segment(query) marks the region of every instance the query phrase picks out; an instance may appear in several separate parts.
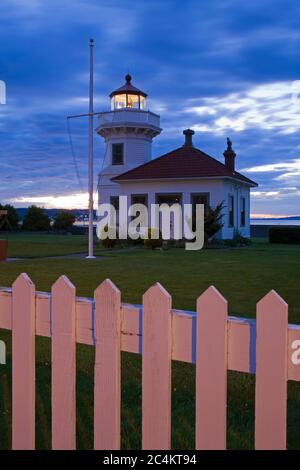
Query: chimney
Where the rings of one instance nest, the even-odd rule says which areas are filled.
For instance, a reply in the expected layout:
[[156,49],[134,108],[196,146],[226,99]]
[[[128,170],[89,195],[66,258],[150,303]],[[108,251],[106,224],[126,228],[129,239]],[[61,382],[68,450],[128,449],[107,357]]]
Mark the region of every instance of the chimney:
[[195,133],[194,131],[190,129],[187,129],[183,131],[183,133],[185,137],[185,141],[183,145],[183,146],[188,147],[192,147],[193,145],[192,141],[192,137]]
[[236,172],[235,171],[235,160],[236,154],[233,150],[232,147],[232,143],[230,139],[228,137],[227,140],[227,149],[224,151],[223,156],[224,154],[225,164],[226,168],[232,173]]

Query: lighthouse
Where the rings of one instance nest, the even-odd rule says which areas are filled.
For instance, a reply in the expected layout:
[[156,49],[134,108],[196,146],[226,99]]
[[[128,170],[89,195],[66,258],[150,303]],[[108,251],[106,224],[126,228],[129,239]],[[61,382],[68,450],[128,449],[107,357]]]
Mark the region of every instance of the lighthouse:
[[151,160],[152,152],[152,144],[153,138],[160,134],[161,130],[160,125],[160,116],[149,111],[147,105],[147,94],[133,85],[131,75],[127,74],[125,78],[125,84],[121,87],[111,92],[110,97],[111,108],[110,111],[100,113],[98,125],[96,132],[104,139],[105,145],[105,149],[102,168],[99,174],[98,187],[99,204],[107,203],[111,202],[111,195],[119,196],[119,185],[111,180],[116,177],[130,170]]

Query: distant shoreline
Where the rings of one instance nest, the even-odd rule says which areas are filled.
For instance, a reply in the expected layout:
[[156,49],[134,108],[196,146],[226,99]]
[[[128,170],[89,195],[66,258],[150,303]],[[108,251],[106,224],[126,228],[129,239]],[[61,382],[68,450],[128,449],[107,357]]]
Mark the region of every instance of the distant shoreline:
[[250,221],[273,221],[278,220],[278,221],[282,220],[289,221],[300,221],[300,216],[290,216],[286,217],[267,217],[269,218],[264,217],[260,217],[256,218],[254,217],[250,218]]
[[292,218],[294,219],[286,218],[265,219],[261,218],[263,219],[258,218],[260,219],[250,219],[250,226],[254,226],[258,225],[263,226],[299,226],[300,224],[300,218]]
[[[295,216],[277,217],[268,217],[250,218],[250,225],[300,225],[300,215]],[[88,210],[82,209],[74,209],[70,210],[66,209],[44,209],[48,214],[50,218],[54,218],[58,212],[62,210],[66,210],[75,214],[76,220],[76,225],[86,225],[88,222]],[[28,208],[17,208],[17,211],[21,220],[23,219],[26,212]],[[96,211],[94,211],[94,216],[96,219]]]

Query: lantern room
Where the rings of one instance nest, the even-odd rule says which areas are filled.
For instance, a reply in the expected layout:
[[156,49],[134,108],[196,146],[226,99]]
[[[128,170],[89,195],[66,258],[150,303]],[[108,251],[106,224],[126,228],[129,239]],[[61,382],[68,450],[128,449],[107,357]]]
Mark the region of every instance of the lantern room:
[[127,74],[125,77],[125,84],[121,87],[114,91],[110,94],[111,102],[111,110],[113,111],[123,109],[133,109],[142,111],[146,111],[146,102],[147,94],[132,85],[131,81],[132,79],[131,75]]

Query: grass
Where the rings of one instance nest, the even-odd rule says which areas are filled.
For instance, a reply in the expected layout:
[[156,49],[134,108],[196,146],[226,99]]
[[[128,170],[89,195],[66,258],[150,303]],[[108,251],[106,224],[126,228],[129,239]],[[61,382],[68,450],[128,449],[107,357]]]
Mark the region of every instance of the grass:
[[[271,289],[275,289],[289,303],[289,322],[300,324],[300,300],[299,289],[300,267],[300,246],[270,245],[264,240],[256,240],[251,247],[190,252],[180,249],[165,251],[155,251],[140,249],[132,251],[107,251],[101,259],[91,261],[83,259],[41,259],[40,257],[54,256],[78,252],[85,253],[87,239],[83,236],[23,235],[9,235],[9,256],[28,258],[17,262],[0,264],[0,285],[9,286],[20,272],[27,272],[39,290],[49,291],[52,283],[62,274],[66,274],[76,286],[78,296],[92,296],[94,290],[101,281],[108,277],[121,289],[123,302],[141,303],[142,295],[152,283],[159,281],[172,295],[174,308],[194,310],[197,296],[213,283],[229,301],[229,310],[231,315],[255,317],[255,303]],[[253,448],[254,407],[254,376],[247,374],[228,372],[228,447],[236,449]],[[195,386],[194,365],[174,362],[172,366],[172,444],[174,448],[194,448],[194,412]],[[140,447],[141,411],[141,356],[122,353],[122,448],[133,449]],[[77,357],[77,436],[79,448],[92,448],[93,378],[94,349],[90,347],[79,345]],[[39,448],[50,448],[50,343],[48,339],[37,338],[37,444]],[[8,365],[0,367],[0,449],[10,448],[11,403],[10,334],[1,330],[0,337],[8,343]],[[300,383],[289,382],[288,419],[288,448],[300,448]],[[104,253],[98,249],[99,255]]]
[[8,239],[9,253],[9,257],[16,258],[31,258],[66,255],[76,253],[84,253],[86,249],[86,236],[82,235],[75,236],[67,235],[60,235],[28,233],[8,233],[0,237]]

